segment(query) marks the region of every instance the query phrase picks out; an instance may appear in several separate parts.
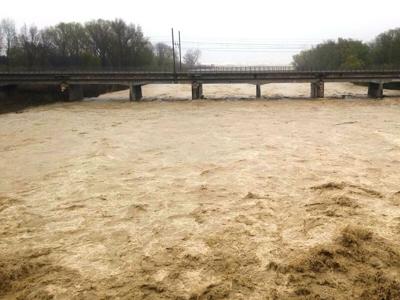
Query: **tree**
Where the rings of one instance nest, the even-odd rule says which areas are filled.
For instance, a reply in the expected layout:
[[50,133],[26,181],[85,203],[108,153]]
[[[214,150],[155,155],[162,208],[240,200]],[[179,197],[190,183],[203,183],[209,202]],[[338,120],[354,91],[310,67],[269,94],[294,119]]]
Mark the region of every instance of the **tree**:
[[157,43],[154,48],[155,56],[155,63],[157,66],[162,68],[172,66],[173,62],[173,52],[172,47],[164,43]]
[[144,36],[141,27],[130,24],[126,24],[123,20],[117,19],[111,22],[112,41],[110,51],[110,59],[113,66],[120,67],[131,66],[136,67],[151,64],[153,59],[153,51],[152,46]]
[[[79,23],[62,23],[39,30],[36,26],[24,27],[17,33],[13,20],[2,20],[0,28],[4,35],[4,42],[7,56],[0,59],[0,65],[5,65],[23,67],[77,67],[81,68],[102,66],[119,68],[126,67],[144,67],[154,65],[155,57],[153,46],[144,35],[140,26],[125,23],[121,18],[113,21],[99,19],[87,23],[83,25]],[[165,61],[169,60],[166,50]],[[0,47],[0,57],[2,52]]]
[[349,39],[342,39],[340,38],[336,41],[327,41],[309,50],[306,50],[293,57],[293,64],[296,69],[310,69],[325,70],[348,69],[358,69],[363,68],[369,65],[370,61],[369,55],[370,51],[368,45],[364,44],[363,42]]
[[4,42],[3,29],[1,26],[1,23],[0,26],[0,56],[4,55],[3,54],[3,48],[4,44],[3,44]]
[[129,55],[128,51],[130,42],[132,39],[134,34],[134,30],[126,25],[125,21],[117,19],[110,24],[111,27],[113,43],[111,50],[111,58],[113,65],[120,67],[127,64],[129,60]]
[[5,41],[6,53],[6,54],[8,58],[11,49],[15,46],[16,42],[17,35],[16,34],[15,22],[13,20],[9,19],[3,19],[1,22],[1,26]]
[[18,43],[18,47],[11,48],[10,55],[10,59],[14,65],[19,65],[25,67],[38,67],[47,65],[48,58],[50,57],[48,50],[44,45],[42,41],[42,35],[36,26],[32,25],[29,28],[25,25],[21,28],[20,33],[17,37]]
[[154,53],[152,45],[147,38],[145,38],[142,30],[140,26],[135,27],[134,25],[131,25],[131,29],[133,32],[133,38],[130,45],[131,61],[131,66],[136,67],[142,67],[147,66],[152,64],[154,60]]
[[372,64],[376,66],[391,67],[396,67],[400,66],[400,28],[387,31],[377,36],[375,40],[370,44],[371,52],[371,56]]
[[110,66],[110,62],[109,57],[112,38],[111,27],[111,23],[112,22],[100,19],[99,20],[86,23],[85,26],[88,33],[89,39],[89,46],[90,50],[94,56],[98,56],[100,59],[102,67]]
[[2,56],[2,52],[4,39],[3,34],[3,30],[1,26],[1,23],[0,26],[0,56]]
[[83,57],[87,56],[89,44],[88,35],[84,27],[79,23],[60,23],[53,27],[46,28],[42,33],[42,41],[45,47],[49,49],[50,53],[49,59],[51,64],[55,66],[78,66],[84,63]]
[[43,33],[43,42],[47,44],[50,47],[57,51],[57,54],[66,57],[74,57],[78,56],[87,50],[88,38],[84,28],[81,24],[77,23],[59,23],[58,25],[45,29]]
[[188,49],[183,58],[184,63],[188,66],[191,67],[193,67],[199,64],[199,60],[201,55],[201,51],[198,49]]
[[119,68],[124,67],[140,67],[150,65],[153,61],[153,51],[151,43],[145,38],[141,28],[131,24],[127,24],[122,20],[118,19],[114,21],[109,21],[100,19],[100,20],[89,22],[84,25],[89,38],[89,49],[91,54],[99,58],[103,67],[115,67]]

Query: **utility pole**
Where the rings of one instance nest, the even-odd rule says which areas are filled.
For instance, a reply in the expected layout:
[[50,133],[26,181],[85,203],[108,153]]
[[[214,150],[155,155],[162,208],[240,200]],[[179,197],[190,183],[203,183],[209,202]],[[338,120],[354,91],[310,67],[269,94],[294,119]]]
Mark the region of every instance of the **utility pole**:
[[180,71],[182,71],[182,57],[181,53],[182,55],[181,42],[181,38],[180,31],[178,31],[179,35],[179,61]]
[[174,34],[174,30],[173,28],[171,29],[172,35],[172,43],[173,59],[173,71],[175,77],[176,75],[176,69],[175,54],[175,47]]

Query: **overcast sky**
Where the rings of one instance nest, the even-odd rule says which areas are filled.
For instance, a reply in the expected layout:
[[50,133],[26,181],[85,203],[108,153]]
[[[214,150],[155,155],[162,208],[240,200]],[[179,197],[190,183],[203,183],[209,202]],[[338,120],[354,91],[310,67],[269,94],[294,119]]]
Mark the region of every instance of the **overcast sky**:
[[93,0],[14,0],[8,1],[2,0],[0,11],[0,18],[13,18],[18,26],[34,24],[41,28],[62,21],[74,21],[83,22],[97,18],[110,19],[121,18],[126,21],[141,25],[145,34],[154,42],[161,41],[170,42],[170,33],[171,27],[181,31],[183,49],[197,47],[202,49],[202,63],[235,64],[289,64],[293,54],[322,40],[344,37],[370,41],[379,33],[392,28],[400,27],[400,0],[337,0],[333,1],[315,0],[249,0],[245,1],[225,0],[202,0],[198,1],[180,0],[112,0],[107,1]]

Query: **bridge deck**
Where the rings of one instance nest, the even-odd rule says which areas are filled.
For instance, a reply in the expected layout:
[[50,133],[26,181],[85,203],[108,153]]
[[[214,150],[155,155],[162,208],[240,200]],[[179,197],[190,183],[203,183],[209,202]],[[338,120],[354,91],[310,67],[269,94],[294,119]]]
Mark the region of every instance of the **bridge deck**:
[[130,100],[140,100],[142,96],[141,86],[147,84],[180,83],[192,83],[192,99],[198,99],[203,97],[202,84],[213,83],[245,83],[256,84],[256,94],[257,98],[261,97],[260,85],[268,83],[291,82],[311,82],[311,97],[316,98],[324,97],[324,82],[369,82],[368,96],[376,98],[383,97],[383,84],[389,82],[400,82],[400,70],[363,70],[341,71],[319,71],[271,70],[252,68],[244,69],[204,69],[173,73],[169,72],[106,71],[63,71],[27,72],[0,72],[0,86],[41,84],[46,85],[59,85],[68,90],[70,100],[76,100],[83,97],[82,86],[94,84],[105,85],[109,84],[116,85],[125,85],[130,87]]
[[387,71],[377,70],[343,71],[266,71],[262,70],[240,71],[229,71],[225,70],[221,71],[198,70],[191,72],[180,72],[176,73],[166,72],[128,72],[130,71],[85,72],[0,72],[0,85],[27,84],[116,84],[129,85],[133,83],[138,84],[163,83],[190,83],[194,82],[207,83],[249,83],[260,84],[274,82],[313,82],[317,81],[332,82],[383,82],[400,81],[400,70],[393,70]]

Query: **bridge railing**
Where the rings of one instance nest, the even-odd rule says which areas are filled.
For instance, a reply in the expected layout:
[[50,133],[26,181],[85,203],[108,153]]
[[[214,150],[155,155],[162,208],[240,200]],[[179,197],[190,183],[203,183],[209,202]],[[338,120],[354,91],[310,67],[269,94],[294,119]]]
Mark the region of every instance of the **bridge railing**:
[[77,66],[59,67],[8,67],[0,64],[0,73],[102,73],[100,72],[109,73],[137,72],[144,73],[150,73],[154,72],[161,73],[172,73],[173,68],[168,66],[156,66],[134,67],[90,67],[86,66],[82,67]]
[[[97,72],[113,73],[132,72],[150,73],[155,72],[164,73],[173,73],[173,69],[172,66],[158,66],[136,67],[75,67],[77,66],[63,67],[12,67],[0,66],[0,72],[4,73],[8,72],[13,73],[22,73],[26,72],[33,73],[62,73]],[[292,71],[296,70],[291,66],[226,66],[204,65],[201,65],[192,67],[184,66],[182,68],[176,67],[176,73],[185,72],[237,72],[253,72]]]
[[247,73],[268,72],[344,72],[342,73],[351,72],[363,72],[386,71],[400,71],[400,66],[393,66],[395,65],[386,66],[380,65],[354,69],[344,68],[327,69],[309,68],[297,68],[290,66],[198,66],[193,68],[189,68],[185,71],[192,72],[206,72],[210,73],[215,72],[228,72],[237,73],[243,72]]
[[273,71],[281,72],[294,71],[295,69],[291,66],[256,66],[258,65],[252,66],[212,66],[203,65],[185,69],[189,72],[275,72]]
[[[400,66],[385,66],[381,65],[375,66],[370,66],[365,68],[349,69],[325,69],[325,70],[309,68],[296,68],[290,65],[280,66],[227,66],[205,65],[198,65],[200,66],[191,67],[183,66],[182,69],[176,68],[176,73],[236,73],[289,72],[354,72],[366,72],[389,71],[400,71]],[[43,68],[33,67],[27,68],[17,67],[7,68],[6,66],[0,65],[0,74],[13,73],[38,73],[56,74],[65,73],[71,74],[88,73],[105,73],[109,74],[116,73],[160,73],[173,74],[173,70],[172,66],[165,66],[128,67],[86,67],[82,68],[77,66],[71,67],[53,67]]]

